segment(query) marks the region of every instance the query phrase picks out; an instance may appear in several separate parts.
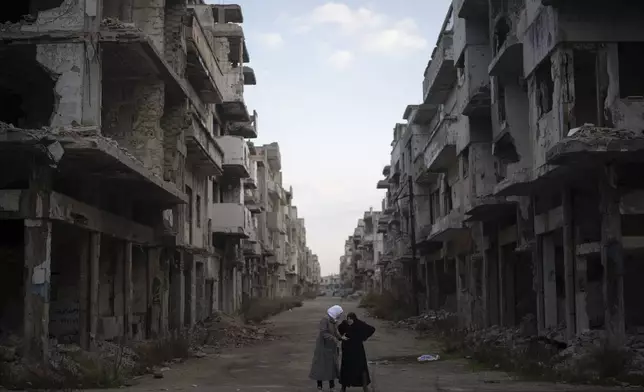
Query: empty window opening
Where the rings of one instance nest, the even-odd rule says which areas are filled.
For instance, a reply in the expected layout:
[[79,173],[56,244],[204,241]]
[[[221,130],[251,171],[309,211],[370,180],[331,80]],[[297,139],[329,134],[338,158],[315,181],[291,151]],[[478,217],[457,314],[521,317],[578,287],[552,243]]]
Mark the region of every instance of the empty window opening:
[[536,86],[536,99],[539,112],[539,117],[550,112],[553,106],[553,101],[554,83],[551,74],[551,63],[549,58],[539,65],[535,72]]
[[625,98],[644,98],[644,79],[641,74],[644,67],[644,42],[624,42],[618,44],[619,79],[620,97]]
[[55,82],[47,72],[36,59],[36,45],[28,47],[5,50],[0,53],[0,120],[21,128],[41,128],[50,124],[57,101],[55,93]]
[[570,128],[588,123],[600,125],[600,118],[603,111],[603,102],[600,102],[597,90],[597,54],[594,52],[575,50],[573,54],[574,70],[574,81],[575,97],[574,110],[575,124],[570,124]]
[[510,25],[507,18],[503,17],[498,20],[495,26],[494,33],[494,44],[495,54],[499,54],[498,53],[504,45],[511,30]]
[[445,215],[452,211],[453,207],[452,192],[452,188],[449,184],[447,180],[445,180],[445,185],[443,197],[444,197],[444,201]]
[[22,22],[26,23],[35,21],[39,12],[61,7],[63,0],[20,0],[22,1],[8,2],[3,2],[0,11],[0,20],[3,22],[17,23]]
[[505,89],[503,85],[497,81],[497,112],[499,124],[502,128],[504,126],[507,120],[506,103],[506,96]]
[[197,227],[201,227],[201,197],[202,196],[198,195],[196,197],[196,225]]
[[462,178],[467,178],[469,174],[469,148],[467,148],[463,150],[461,158],[462,174]]

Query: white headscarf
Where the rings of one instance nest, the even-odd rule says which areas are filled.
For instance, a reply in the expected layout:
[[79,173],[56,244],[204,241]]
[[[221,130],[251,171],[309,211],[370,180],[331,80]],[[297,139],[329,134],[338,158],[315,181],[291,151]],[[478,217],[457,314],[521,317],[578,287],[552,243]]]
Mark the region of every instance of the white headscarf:
[[331,307],[327,310],[327,315],[335,321],[337,321],[339,317],[343,314],[343,310],[341,306],[337,305],[335,305]]

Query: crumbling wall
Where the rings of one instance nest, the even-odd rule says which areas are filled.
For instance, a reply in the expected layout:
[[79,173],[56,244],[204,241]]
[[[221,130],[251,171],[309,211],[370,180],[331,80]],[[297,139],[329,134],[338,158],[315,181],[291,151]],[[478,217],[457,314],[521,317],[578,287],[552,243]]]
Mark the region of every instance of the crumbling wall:
[[70,227],[56,226],[52,233],[52,250],[50,302],[49,316],[50,318],[49,333],[57,338],[60,343],[79,343],[80,334],[80,280],[81,250],[79,244],[88,240],[89,233],[78,229]]
[[164,35],[165,13],[165,0],[133,0],[133,5],[132,14],[133,20],[136,26],[148,35],[157,51],[163,55],[164,53],[165,39]]
[[164,107],[164,83],[160,81],[143,80],[138,82],[104,84],[103,89],[102,131],[105,136],[115,139],[121,147],[125,148],[133,155],[143,162],[144,166],[159,177],[163,176],[165,155],[163,145],[164,131],[161,127],[161,119]]
[[164,26],[165,34],[165,51],[164,56],[167,62],[180,77],[184,77],[186,68],[186,41],[184,19],[189,15],[184,1],[172,3],[168,2],[165,12],[165,22]]
[[[192,226],[191,230],[192,234],[192,245],[196,247],[203,248],[208,245],[208,239],[207,222],[209,218],[208,213],[209,208],[208,189],[208,178],[195,172],[188,166],[185,176],[185,185],[191,188],[193,196],[192,209]],[[190,224],[188,221],[186,224]]]
[[132,331],[135,339],[142,339],[146,337],[146,320],[148,303],[147,282],[147,251],[142,246],[134,246],[132,254],[132,278],[133,296],[132,311],[133,315],[132,320]]

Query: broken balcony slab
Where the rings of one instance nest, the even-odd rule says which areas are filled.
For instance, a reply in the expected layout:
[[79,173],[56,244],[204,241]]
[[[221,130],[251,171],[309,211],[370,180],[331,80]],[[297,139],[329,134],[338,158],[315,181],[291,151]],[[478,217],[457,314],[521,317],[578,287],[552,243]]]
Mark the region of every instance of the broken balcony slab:
[[249,139],[253,139],[258,137],[258,129],[257,125],[258,119],[258,115],[256,111],[254,111],[250,118],[250,121],[234,122],[229,122],[226,127],[228,135],[235,136],[240,136]]
[[547,162],[551,164],[565,165],[581,167],[590,167],[600,165],[607,162],[616,162],[623,163],[636,162],[640,163],[644,161],[644,133],[640,130],[632,130],[597,127],[589,125],[570,130],[566,137],[547,151],[546,156]]
[[215,5],[211,5],[214,19],[219,23],[243,23],[244,21],[242,10],[240,5],[234,4],[217,4]]
[[[631,254],[636,253],[640,254],[644,252],[644,236],[623,236],[621,240],[621,244],[624,251]],[[584,256],[599,255],[601,251],[601,244],[598,240],[597,242],[589,242],[576,245],[576,256]]]
[[451,126],[449,124],[448,120],[444,120],[437,131],[432,136],[428,144],[424,153],[424,161],[428,170],[433,173],[442,173],[447,171],[449,167],[457,161],[456,146],[455,136]]
[[256,85],[257,83],[256,75],[254,69],[248,66],[243,66],[242,71],[245,85]]
[[460,18],[466,19],[473,18],[487,18],[489,11],[488,7],[489,7],[487,0],[454,0],[453,5],[454,9],[454,13]]
[[388,181],[384,180],[379,180],[377,183],[377,189],[389,189],[389,185]]
[[453,43],[452,32],[444,32],[441,36],[424,73],[423,90],[423,103],[428,104],[443,104],[457,80],[457,72],[454,66]]
[[494,187],[494,196],[528,196],[541,190],[546,189],[555,189],[575,180],[583,180],[574,177],[575,171],[569,167],[549,165],[544,165],[536,169],[526,169],[518,170],[505,178]]
[[488,72],[490,76],[494,76],[502,78],[507,77],[512,78],[512,75],[518,74],[523,75],[523,45],[519,39],[514,34],[510,34],[505,41],[492,60],[488,67]]
[[[113,181],[122,185],[125,183],[133,189],[141,192],[140,197],[147,200],[152,200],[169,207],[187,202],[187,196],[174,185],[165,181],[148,170],[140,161],[118,145],[115,141],[98,135],[98,131],[80,128],[78,134],[73,130],[26,130],[3,125],[0,129],[0,153],[4,157],[19,155],[28,152],[41,157],[51,158],[49,150],[43,150],[43,144],[60,143],[63,149],[62,157],[56,162],[59,174],[69,176],[76,176],[80,178],[97,177],[104,181]],[[134,197],[140,193],[133,192]]]
[[502,216],[510,215],[516,213],[517,203],[516,201],[512,201],[502,196],[498,196],[488,195],[489,196],[473,197],[470,201],[469,205],[465,210],[465,214],[467,215],[466,222],[489,221],[495,220]]
[[52,192],[47,196],[47,202],[42,205],[48,204],[48,208],[35,211],[29,211],[28,202],[31,192],[27,190],[0,190],[0,219],[48,219],[63,222],[87,230],[102,233],[139,244],[155,244],[155,232],[153,228],[130,220],[79,201],[60,193]]
[[469,229],[463,225],[464,217],[461,212],[455,210],[438,219],[433,225],[430,233],[426,239],[430,242],[443,242],[452,240],[464,234],[469,232]]
[[222,102],[222,94],[221,90],[225,84],[225,79],[221,68],[217,58],[214,54],[210,41],[196,15],[194,10],[188,9],[191,13],[188,25],[185,25],[187,41],[187,52],[186,77],[206,103],[218,103]]
[[230,46],[229,57],[229,61],[234,64],[249,63],[250,61],[242,26],[234,23],[216,23],[210,27],[213,37],[217,37],[226,38],[228,41]]
[[187,150],[187,154],[186,159],[195,166],[198,170],[207,175],[214,176],[219,176],[223,174],[223,166],[224,152],[212,135],[198,124],[193,122],[186,132],[185,139]]

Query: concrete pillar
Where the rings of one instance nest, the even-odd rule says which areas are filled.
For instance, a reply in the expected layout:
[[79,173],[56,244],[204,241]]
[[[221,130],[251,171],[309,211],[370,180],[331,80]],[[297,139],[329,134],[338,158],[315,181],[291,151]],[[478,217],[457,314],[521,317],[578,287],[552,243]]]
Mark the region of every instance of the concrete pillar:
[[89,302],[90,306],[89,313],[89,348],[94,350],[98,325],[99,311],[99,293],[100,287],[99,272],[99,268],[101,249],[101,233],[93,232],[90,233],[89,254]]
[[162,323],[162,315],[164,284],[160,261],[160,248],[147,248],[148,264],[148,302],[147,306],[148,310],[148,333],[151,337],[158,338],[163,334]]
[[429,311],[432,307],[432,297],[431,292],[429,268],[431,267],[429,259],[425,256],[424,272],[424,276],[426,292],[426,311]]
[[600,213],[602,217],[601,228],[601,259],[604,270],[603,279],[603,294],[605,310],[605,323],[608,334],[618,344],[623,342],[625,338],[624,270],[624,265],[621,224],[621,215],[619,207],[620,197],[617,186],[617,175],[613,166],[607,165],[600,173],[599,189],[600,195]]
[[505,315],[504,324],[512,326],[516,324],[516,294],[515,290],[516,268],[516,263],[517,261],[515,257],[507,257],[507,254],[504,258],[504,280],[505,288],[504,286],[505,293],[504,297],[505,307]]
[[124,252],[123,262],[124,284],[123,288],[124,292],[124,324],[125,328],[124,331],[125,335],[128,339],[132,339],[133,303],[133,293],[132,270],[132,242],[127,241],[123,244]]
[[170,302],[170,328],[173,330],[178,330],[182,329],[184,324],[185,302],[184,296],[185,292],[184,261],[184,253],[181,251],[176,251],[170,268]]
[[506,273],[505,259],[504,254],[503,247],[500,242],[497,242],[497,258],[498,262],[497,269],[498,283],[497,281],[498,289],[498,298],[499,320],[499,325],[506,325],[506,290],[506,281],[505,277]]
[[575,273],[576,281],[575,287],[576,291],[575,294],[576,316],[576,333],[580,333],[589,329],[589,319],[587,309],[587,259],[582,256],[576,256],[576,269]]
[[575,336],[576,330],[575,280],[575,271],[576,247],[574,237],[573,203],[571,190],[565,188],[562,192],[563,226],[564,269],[565,275],[565,305],[566,335],[567,339],[571,339]]
[[82,348],[88,350],[90,346],[90,289],[89,285],[90,279],[90,232],[83,232],[86,234],[79,239],[80,252],[79,279],[79,343]]
[[482,319],[483,327],[487,327],[491,325],[490,321],[489,302],[489,268],[489,251],[486,249],[482,249],[483,255],[481,270],[482,289],[481,298]]
[[543,266],[543,274],[544,318],[544,325],[546,328],[558,325],[557,308],[556,272],[555,263],[555,244],[551,233],[542,236]]
[[432,263],[432,271],[433,269],[432,278],[432,306],[434,310],[438,310],[441,305],[440,302],[440,289],[438,275],[438,261],[434,260]]
[[196,322],[196,271],[194,259],[190,256],[185,262],[184,266],[185,282],[185,307],[185,316],[184,321],[186,326],[189,327],[193,326]]
[[533,288],[536,293],[536,306],[537,330],[540,335],[543,330],[545,323],[544,298],[544,288],[543,265],[543,238],[540,234],[536,236],[535,245],[533,251],[533,259],[532,257],[534,275],[533,279]]
[[24,264],[25,268],[24,317],[24,355],[30,357],[47,361],[49,333],[49,298],[51,271],[51,249],[52,223],[46,220],[34,219],[24,219]]

